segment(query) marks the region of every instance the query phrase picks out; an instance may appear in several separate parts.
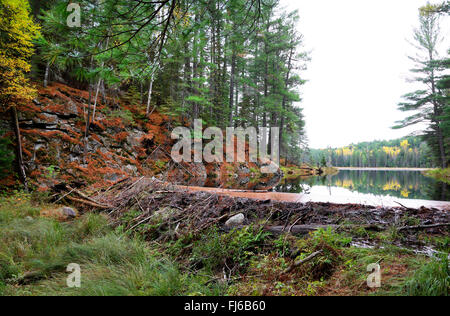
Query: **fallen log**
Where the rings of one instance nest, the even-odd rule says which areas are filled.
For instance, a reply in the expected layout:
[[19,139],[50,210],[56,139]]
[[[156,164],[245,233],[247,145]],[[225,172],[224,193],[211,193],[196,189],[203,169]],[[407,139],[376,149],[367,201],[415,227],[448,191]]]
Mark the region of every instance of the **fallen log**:
[[45,279],[46,276],[44,272],[40,271],[30,271],[32,272],[27,272],[23,275],[13,279],[7,280],[7,283],[11,284],[26,285],[36,282],[40,280]]
[[67,186],[68,189],[72,191],[69,192],[74,192],[84,199],[95,204],[101,205],[99,203],[82,192],[78,190],[71,187],[72,186]]
[[[322,228],[322,229],[326,229],[329,227],[334,228],[332,229],[339,227],[336,225],[293,225],[289,230],[289,232],[295,235],[304,235]],[[264,230],[272,233],[276,235],[279,235],[284,233],[288,231],[285,226],[272,226],[270,227],[266,227]]]
[[66,198],[74,202],[80,203],[83,204],[96,208],[107,210],[107,209],[111,209],[111,206],[103,205],[89,201],[72,197],[70,196],[66,196]]
[[402,227],[398,229],[399,232],[407,230],[419,230],[426,229],[443,227],[450,226],[450,223],[440,223],[442,224],[424,225],[412,226],[408,226]]
[[[389,227],[384,227],[376,225],[353,225],[349,226],[327,225],[314,224],[310,225],[295,225],[288,229],[286,226],[277,226],[265,227],[264,230],[272,233],[278,235],[285,233],[290,233],[294,235],[305,235],[310,232],[315,231],[319,229],[326,229],[329,227],[335,229],[339,227],[346,228],[358,228],[358,227],[373,231],[380,232],[385,230]],[[435,228],[445,227],[449,227],[450,223],[443,223],[439,224],[425,225],[411,226],[407,226],[399,228],[398,229],[399,232],[403,231],[412,230],[421,230]]]

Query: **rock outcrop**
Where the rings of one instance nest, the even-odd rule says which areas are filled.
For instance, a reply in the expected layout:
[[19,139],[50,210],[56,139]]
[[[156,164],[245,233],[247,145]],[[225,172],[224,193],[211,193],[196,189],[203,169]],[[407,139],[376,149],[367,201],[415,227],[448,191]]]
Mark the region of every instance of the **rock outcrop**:
[[[144,107],[125,101],[116,104],[115,100],[99,98],[94,121],[92,122],[89,134],[85,139],[85,124],[88,113],[89,93],[58,83],[54,83],[46,88],[39,88],[39,94],[33,102],[19,106],[19,122],[23,140],[23,149],[26,172],[33,185],[43,192],[61,182],[102,187],[130,176],[155,176],[175,183],[202,186],[214,186],[226,188],[264,189],[274,187],[282,177],[282,173],[264,175],[259,172],[262,163],[234,163],[212,164],[184,163],[178,164],[172,161],[169,153],[174,142],[170,137],[172,129],[179,124],[176,119],[155,112],[149,118],[145,118]],[[0,122],[1,127],[6,130],[8,117],[6,115]],[[14,183],[14,177],[12,175],[3,179],[3,183]]]

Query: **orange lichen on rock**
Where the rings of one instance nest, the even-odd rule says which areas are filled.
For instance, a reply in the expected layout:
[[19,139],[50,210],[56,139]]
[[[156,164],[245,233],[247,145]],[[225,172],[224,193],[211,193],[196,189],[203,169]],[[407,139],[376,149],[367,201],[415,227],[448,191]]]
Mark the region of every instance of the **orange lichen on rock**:
[[125,141],[129,135],[129,133],[124,131],[125,132],[121,132],[114,136],[114,138],[117,142],[121,143]]
[[101,123],[105,126],[109,128],[113,127],[117,127],[123,129],[125,128],[124,124],[122,119],[118,117],[114,118],[106,118],[101,121]]
[[66,134],[62,134],[62,140],[69,143],[74,144],[82,145],[82,142],[74,138],[73,138]]
[[[240,181],[253,177],[249,169],[258,168],[256,164],[246,162],[242,165],[235,163],[223,163],[203,164],[185,163],[179,164],[171,163],[170,152],[175,140],[171,139],[171,130],[182,123],[187,126],[187,120],[181,121],[160,113],[156,110],[149,116],[145,117],[145,108],[139,105],[127,103],[120,99],[110,100],[112,106],[98,102],[96,120],[90,124],[89,135],[85,138],[89,92],[72,88],[60,83],[53,83],[46,88],[40,87],[37,98],[22,107],[20,130],[22,130],[25,165],[31,183],[40,189],[48,189],[58,182],[80,182],[97,187],[100,187],[127,177],[140,175],[149,176],[173,174],[177,179],[196,184],[191,178],[194,173],[204,183],[215,186],[230,187],[230,179],[238,175]],[[9,183],[16,183],[16,178],[9,178]],[[252,183],[245,182],[248,187],[254,187]],[[53,170],[50,178],[47,168]],[[237,154],[237,141],[235,147],[235,158]],[[248,146],[246,145],[246,153],[248,156]],[[228,151],[224,146],[224,154]]]

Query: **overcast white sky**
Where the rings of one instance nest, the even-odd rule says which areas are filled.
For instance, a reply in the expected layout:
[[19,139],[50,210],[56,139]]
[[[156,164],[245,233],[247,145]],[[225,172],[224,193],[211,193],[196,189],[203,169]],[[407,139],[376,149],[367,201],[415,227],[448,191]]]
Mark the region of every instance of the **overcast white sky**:
[[[406,114],[397,110],[397,103],[401,101],[401,96],[418,88],[413,84],[407,83],[406,79],[411,77],[409,71],[413,65],[407,56],[415,54],[415,49],[406,41],[412,39],[412,32],[418,21],[418,8],[428,2],[424,0],[281,0],[282,5],[291,9],[298,9],[300,16],[299,30],[305,37],[305,48],[312,51],[312,60],[307,71],[302,76],[309,81],[302,89],[303,99],[301,105],[304,109],[307,134],[311,148],[319,148],[343,146],[363,141],[394,139],[407,135],[419,127],[402,130],[392,130],[395,121],[404,118]],[[450,30],[449,18],[444,18],[441,25],[442,32],[449,40]],[[450,47],[447,39],[442,47],[444,52]]]

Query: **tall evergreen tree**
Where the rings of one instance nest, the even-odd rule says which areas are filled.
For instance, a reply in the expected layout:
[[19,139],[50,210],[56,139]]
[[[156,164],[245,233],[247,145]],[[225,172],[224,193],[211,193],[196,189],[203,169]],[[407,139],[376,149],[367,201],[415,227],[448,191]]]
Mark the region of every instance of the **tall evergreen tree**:
[[443,96],[444,92],[438,84],[442,77],[443,68],[441,63],[437,62],[439,58],[437,54],[438,45],[440,41],[439,16],[432,13],[420,14],[419,20],[421,25],[414,31],[414,38],[417,48],[422,55],[418,55],[418,57],[409,57],[417,64],[417,68],[412,70],[412,72],[419,75],[414,80],[424,85],[424,89],[412,92],[404,96],[407,102],[398,104],[401,111],[414,111],[415,113],[404,120],[399,122],[394,128],[401,128],[423,122],[428,123],[428,129],[424,131],[424,138],[433,150],[434,155],[439,164],[442,168],[446,168],[449,159],[446,148],[446,136],[442,128],[442,124],[445,102]]

